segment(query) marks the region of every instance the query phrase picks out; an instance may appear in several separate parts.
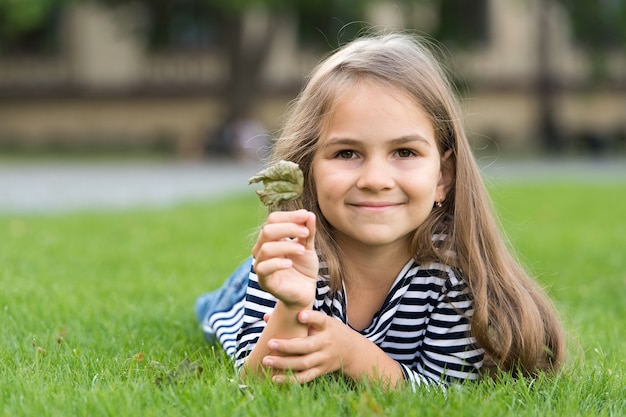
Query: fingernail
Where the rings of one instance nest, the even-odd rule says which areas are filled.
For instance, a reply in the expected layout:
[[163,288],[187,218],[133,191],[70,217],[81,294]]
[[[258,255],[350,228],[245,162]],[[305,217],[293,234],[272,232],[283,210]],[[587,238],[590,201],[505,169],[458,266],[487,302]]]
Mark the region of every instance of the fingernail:
[[268,344],[268,346],[270,350],[274,350],[278,349],[278,343],[274,341],[270,341]]
[[308,313],[304,312],[303,311],[300,315],[301,322],[302,321],[306,321],[308,318]]
[[264,358],[263,361],[264,366],[271,367],[273,366],[273,360],[270,358]]

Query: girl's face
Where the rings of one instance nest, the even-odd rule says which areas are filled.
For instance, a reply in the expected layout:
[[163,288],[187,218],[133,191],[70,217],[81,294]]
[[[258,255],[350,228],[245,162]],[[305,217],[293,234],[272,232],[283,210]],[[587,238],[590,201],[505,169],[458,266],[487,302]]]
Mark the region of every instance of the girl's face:
[[340,245],[355,248],[375,248],[396,250],[408,255],[410,235],[429,215],[436,200],[442,200],[445,196],[445,186],[442,174],[441,159],[435,139],[434,129],[426,114],[406,95],[399,90],[361,81],[357,86],[341,95],[321,137],[313,161],[313,173],[320,210],[329,223],[336,229],[335,237]]

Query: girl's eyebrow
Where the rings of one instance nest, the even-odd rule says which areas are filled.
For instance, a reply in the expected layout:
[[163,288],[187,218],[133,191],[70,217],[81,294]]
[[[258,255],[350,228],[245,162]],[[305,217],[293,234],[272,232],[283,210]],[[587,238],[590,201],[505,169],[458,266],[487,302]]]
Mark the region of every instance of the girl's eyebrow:
[[[422,136],[418,134],[410,134],[412,135],[401,136],[401,137],[388,140],[387,143],[393,146],[398,146],[405,145],[412,142],[419,142],[427,145],[432,147],[432,143]],[[324,145],[325,147],[334,146],[353,146],[357,145],[361,143],[361,141],[354,139],[350,138],[338,137],[331,137]]]

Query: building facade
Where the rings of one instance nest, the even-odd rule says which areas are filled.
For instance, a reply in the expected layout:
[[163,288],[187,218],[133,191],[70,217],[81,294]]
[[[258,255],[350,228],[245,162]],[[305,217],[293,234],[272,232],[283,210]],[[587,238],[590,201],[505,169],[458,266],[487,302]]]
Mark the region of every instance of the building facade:
[[[225,85],[232,69],[209,22],[202,26],[180,17],[177,30],[168,31],[171,48],[154,48],[149,44],[159,38],[146,36],[146,21],[152,15],[138,5],[109,7],[89,2],[74,2],[57,11],[53,30],[57,45],[52,52],[27,51],[0,56],[0,148],[57,146],[91,148],[168,148],[185,157],[196,157],[207,153],[229,119]],[[564,151],[586,148],[624,149],[626,130],[626,53],[618,48],[603,55],[603,82],[594,82],[594,60],[573,40],[568,14],[556,3],[546,0],[480,0],[476,27],[468,29],[479,36],[466,44],[451,42],[446,44],[447,63],[459,87],[469,132],[476,148],[495,146],[504,151],[532,152],[542,146],[538,138],[552,132],[554,149]],[[325,51],[301,41],[298,17],[286,13],[274,21],[267,10],[255,9],[246,12],[238,32],[240,44],[254,47],[254,40],[265,39],[268,57],[262,62],[255,102],[243,113],[272,130],[279,127],[282,116],[306,75]],[[388,1],[374,2],[368,13],[368,22],[378,27],[402,27],[430,33],[446,11],[426,1],[404,9]]]

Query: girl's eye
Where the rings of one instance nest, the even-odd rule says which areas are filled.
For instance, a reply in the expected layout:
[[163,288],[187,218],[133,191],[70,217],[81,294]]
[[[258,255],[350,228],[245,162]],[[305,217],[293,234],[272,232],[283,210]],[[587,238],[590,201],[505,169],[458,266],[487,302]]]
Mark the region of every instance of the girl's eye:
[[340,151],[336,154],[337,158],[342,159],[351,159],[355,157],[355,152],[350,150],[343,150],[341,151]]
[[401,158],[408,158],[414,156],[415,156],[416,153],[413,151],[409,149],[400,149],[397,151],[397,155]]

